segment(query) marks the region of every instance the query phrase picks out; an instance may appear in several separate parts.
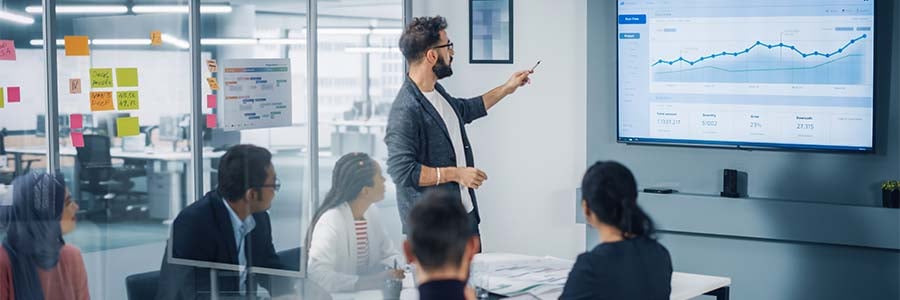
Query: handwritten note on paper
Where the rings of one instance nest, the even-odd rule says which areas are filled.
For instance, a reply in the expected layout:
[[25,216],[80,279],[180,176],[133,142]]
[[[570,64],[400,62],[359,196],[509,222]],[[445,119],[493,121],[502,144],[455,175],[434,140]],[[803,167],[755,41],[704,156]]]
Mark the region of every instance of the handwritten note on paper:
[[70,117],[70,129],[82,129],[83,127],[83,116],[80,114],[72,114],[68,117]]
[[140,134],[139,121],[138,117],[123,117],[117,119],[117,136],[120,137],[135,136]]
[[207,60],[207,64],[208,70],[212,73],[218,72],[217,71],[217,64],[216,60],[214,60],[210,59],[212,60]]
[[212,94],[208,95],[207,96],[207,108],[216,108],[217,106],[217,99],[216,95]]
[[88,36],[64,36],[65,48],[65,52],[66,56],[90,56],[90,49],[88,43]]
[[16,60],[16,55],[14,41],[12,40],[0,40],[0,60],[12,60],[12,61]]
[[138,75],[137,68],[116,68],[116,81],[119,87],[138,87]]
[[69,90],[70,94],[81,94],[82,90],[81,89],[81,79],[69,79]]
[[20,89],[19,87],[8,87],[7,90],[7,99],[9,103],[17,103],[21,102],[21,98]]
[[135,110],[139,109],[138,91],[117,91],[117,102],[118,110]]
[[81,132],[77,132],[73,131],[70,133],[71,137],[72,145],[77,148],[80,148],[84,147],[84,142],[83,133]]
[[216,115],[212,114],[207,114],[206,117],[206,127],[211,129],[217,127],[217,122]]
[[158,46],[162,45],[162,40],[161,31],[157,31],[151,31],[150,35],[151,37],[151,46]]
[[209,77],[211,78],[207,78],[208,83],[211,90],[218,90],[219,86],[218,87],[217,79],[214,77]]
[[109,88],[113,87],[112,68],[91,68],[90,70],[91,84],[91,88]]
[[100,111],[111,111],[115,109],[114,106],[112,92],[90,92],[90,101],[91,111],[95,112]]

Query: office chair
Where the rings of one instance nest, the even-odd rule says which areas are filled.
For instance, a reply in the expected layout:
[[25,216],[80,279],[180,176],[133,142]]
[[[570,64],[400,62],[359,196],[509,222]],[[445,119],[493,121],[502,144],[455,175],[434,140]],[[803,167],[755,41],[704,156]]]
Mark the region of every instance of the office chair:
[[92,202],[91,209],[87,213],[105,212],[106,220],[112,219],[112,201],[121,196],[127,196],[133,199],[142,194],[131,191],[135,184],[129,179],[137,177],[146,176],[146,170],[139,168],[113,168],[110,150],[111,142],[107,136],[95,135],[84,135],[84,147],[76,148],[77,154],[77,169],[79,177],[80,192],[90,192],[94,197],[94,201],[103,200],[103,208],[96,208],[96,202]]
[[144,273],[134,274],[126,277],[126,284],[127,296],[129,300],[154,300],[156,297],[160,275],[160,271],[153,271]]

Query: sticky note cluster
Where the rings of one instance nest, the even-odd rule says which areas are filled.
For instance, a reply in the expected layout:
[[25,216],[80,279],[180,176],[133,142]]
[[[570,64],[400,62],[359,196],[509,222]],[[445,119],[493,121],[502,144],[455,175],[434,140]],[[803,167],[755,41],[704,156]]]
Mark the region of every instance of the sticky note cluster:
[[[114,68],[90,68],[90,77],[91,89],[103,89],[117,87],[133,87],[135,88],[139,86],[138,73],[138,68]],[[140,108],[139,99],[139,92],[136,90],[126,90],[122,91],[116,91],[114,101],[112,92],[104,91],[91,91],[90,95],[91,107],[91,111],[108,111],[115,110],[117,106],[119,110],[137,110]],[[70,79],[70,93],[75,94],[81,93],[80,79]]]

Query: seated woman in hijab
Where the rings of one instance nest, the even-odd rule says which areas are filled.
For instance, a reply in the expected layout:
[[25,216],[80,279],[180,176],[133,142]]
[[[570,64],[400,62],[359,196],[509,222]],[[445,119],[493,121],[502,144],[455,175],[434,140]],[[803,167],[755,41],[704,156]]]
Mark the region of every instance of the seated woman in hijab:
[[89,299],[86,271],[80,250],[74,246],[65,243],[62,236],[75,229],[78,206],[67,191],[62,176],[42,173],[29,173],[13,180],[12,206],[0,206],[0,220],[7,229],[5,238],[0,249],[0,300],[81,299]]
[[384,185],[385,179],[379,164],[364,153],[350,153],[340,158],[334,168],[331,188],[314,217],[309,252],[309,277],[320,287],[329,293],[346,292],[357,290],[378,289],[389,279],[403,279],[403,271],[395,269],[384,270],[395,265],[401,258],[399,252],[388,237],[380,221],[377,209],[373,204],[384,199],[385,189]]

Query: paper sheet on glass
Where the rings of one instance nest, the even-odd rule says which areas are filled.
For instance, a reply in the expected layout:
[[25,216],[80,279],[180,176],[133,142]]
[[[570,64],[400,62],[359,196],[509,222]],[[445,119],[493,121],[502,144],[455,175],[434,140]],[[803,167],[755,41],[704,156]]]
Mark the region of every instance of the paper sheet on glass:
[[261,128],[286,127],[292,125],[292,104],[290,59],[231,59],[221,61],[220,71],[222,75],[222,87],[218,113],[220,118],[218,127],[228,131]]
[[575,262],[551,257],[539,257],[511,254],[504,254],[492,253],[490,254],[478,254],[473,262],[473,282],[493,293],[509,297],[529,295],[539,299],[557,299],[561,294],[569,273]]

